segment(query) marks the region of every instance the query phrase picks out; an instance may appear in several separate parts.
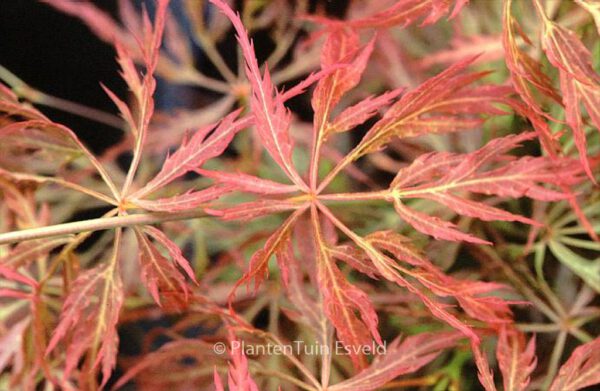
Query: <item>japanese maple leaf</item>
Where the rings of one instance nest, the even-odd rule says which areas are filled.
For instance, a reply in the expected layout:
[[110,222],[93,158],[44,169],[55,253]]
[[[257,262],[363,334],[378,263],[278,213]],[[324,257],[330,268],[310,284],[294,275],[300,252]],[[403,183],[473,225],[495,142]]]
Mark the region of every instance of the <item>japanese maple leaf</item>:
[[[334,28],[328,30],[321,59],[322,70],[330,69],[333,64],[353,64],[350,68],[341,67],[319,79],[311,101],[315,114],[308,184],[301,178],[291,160],[293,149],[289,136],[290,120],[280,94],[270,82],[268,70],[260,72],[251,42],[238,16],[220,0],[212,1],[232,21],[246,64],[246,75],[251,85],[251,106],[254,116],[254,122],[265,148],[293,183],[292,187],[240,173],[205,172],[219,184],[237,186],[237,190],[257,195],[257,200],[210,211],[225,220],[249,220],[271,214],[289,212],[288,216],[251,258],[248,270],[235,286],[254,281],[255,291],[268,274],[270,258],[276,257],[285,277],[291,242],[305,239],[296,237],[295,226],[309,213],[313,236],[316,279],[324,305],[324,311],[335,328],[339,339],[345,344],[360,345],[372,337],[378,342],[377,317],[367,296],[345,279],[337,265],[340,260],[373,277],[382,277],[403,287],[420,299],[434,316],[456,328],[471,339],[474,349],[478,352],[479,336],[446,305],[431,296],[454,297],[469,316],[496,328],[512,321],[507,301],[485,295],[501,287],[497,284],[460,280],[447,276],[412,249],[405,239],[390,233],[375,233],[363,237],[357,234],[332,212],[328,203],[368,200],[384,200],[393,204],[400,217],[416,230],[438,239],[485,244],[489,242],[458,230],[453,223],[415,210],[409,202],[414,198],[428,199],[454,210],[457,214],[492,221],[500,220],[539,224],[531,219],[508,212],[479,199],[478,195],[492,195],[508,198],[528,197],[546,201],[566,198],[560,187],[580,182],[580,165],[569,159],[538,157],[512,157],[508,152],[536,135],[529,133],[496,139],[475,152],[464,154],[437,152],[424,155],[400,171],[386,190],[363,193],[324,193],[333,179],[358,159],[383,149],[393,139],[476,129],[490,116],[505,114],[496,104],[505,104],[513,91],[510,87],[487,85],[475,86],[488,72],[468,73],[465,69],[475,58],[463,60],[400,96],[402,89],[364,99],[335,116],[335,107],[348,91],[359,83],[371,49],[372,41],[361,47],[356,33],[346,29]],[[383,113],[358,144],[340,160],[324,179],[319,179],[320,158],[326,142],[362,123],[384,108]],[[341,247],[327,238],[322,228],[326,221],[350,240],[351,246]],[[355,354],[352,359],[356,367],[364,369],[364,358]],[[478,361],[480,369],[488,365],[482,355]],[[341,252],[340,248],[351,249],[351,254]]]
[[92,351],[90,369],[101,365],[103,378],[102,385],[106,384],[116,363],[116,354],[119,340],[116,327],[120,310],[122,306],[124,297],[121,278],[113,262],[87,270],[78,276],[71,287],[70,293],[64,303],[60,321],[47,347],[46,354],[51,353],[68,334],[72,334],[72,341],[66,349],[66,363],[63,375],[66,380],[77,367],[80,361],[87,351]]

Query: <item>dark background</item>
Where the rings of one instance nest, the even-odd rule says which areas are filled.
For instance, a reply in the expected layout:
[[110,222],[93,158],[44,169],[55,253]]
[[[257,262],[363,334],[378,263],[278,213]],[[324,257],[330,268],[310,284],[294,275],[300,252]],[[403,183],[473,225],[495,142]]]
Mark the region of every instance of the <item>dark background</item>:
[[[77,19],[62,13],[47,5],[35,0],[0,0],[0,63],[32,87],[51,95],[76,102],[108,112],[118,114],[115,108],[100,86],[100,81],[121,97],[126,97],[126,88],[119,76],[113,48],[95,37],[85,25]],[[37,106],[53,120],[66,125],[75,131],[82,140],[97,154],[120,139],[121,134],[119,130],[69,114],[42,106]],[[348,0],[312,0],[311,5],[312,11],[318,5],[326,9],[327,13],[338,16],[344,13]],[[114,16],[117,14],[117,0],[101,0],[94,3]],[[171,0],[172,6],[181,0]],[[133,0],[139,5],[141,0]]]
[[[0,5],[0,64],[7,68],[31,86],[51,95],[77,102],[109,112],[116,113],[114,106],[100,87],[101,81],[121,97],[125,95],[125,84],[119,79],[114,49],[94,36],[87,27],[79,21],[35,0],[1,0]],[[70,127],[94,150],[98,152],[118,140],[121,132],[107,126],[83,119],[41,106],[39,108],[54,120]],[[112,12],[116,11],[116,0],[96,2],[105,9]]]

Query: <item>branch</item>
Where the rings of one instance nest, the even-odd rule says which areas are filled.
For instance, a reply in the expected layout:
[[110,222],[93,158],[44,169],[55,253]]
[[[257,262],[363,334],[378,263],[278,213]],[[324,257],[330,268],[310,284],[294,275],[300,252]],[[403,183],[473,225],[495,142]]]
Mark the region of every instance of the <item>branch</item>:
[[48,226],[17,231],[0,234],[0,245],[55,236],[91,231],[103,230],[120,227],[154,224],[169,221],[193,219],[208,216],[203,210],[194,210],[178,213],[143,213],[105,218],[100,218],[67,223]]

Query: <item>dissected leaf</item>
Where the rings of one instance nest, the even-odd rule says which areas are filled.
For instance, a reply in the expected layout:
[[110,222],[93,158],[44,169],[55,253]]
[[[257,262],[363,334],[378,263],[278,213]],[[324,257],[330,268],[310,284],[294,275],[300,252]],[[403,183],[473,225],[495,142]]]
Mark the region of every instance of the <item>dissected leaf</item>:
[[473,60],[471,57],[452,66],[436,76],[428,80],[415,89],[406,93],[386,111],[382,119],[377,122],[348,156],[348,160],[355,160],[366,154],[372,153],[381,149],[393,138],[397,137],[401,138],[418,136],[424,134],[446,133],[476,128],[483,123],[482,114],[497,114],[502,111],[492,105],[511,92],[509,88],[488,86],[482,87],[468,87],[471,83],[483,77],[486,73],[480,73],[460,75]]
[[265,69],[264,75],[261,75],[254,51],[254,47],[239,17],[221,0],[211,0],[231,21],[236,31],[238,40],[244,57],[246,75],[251,85],[252,90],[251,109],[255,120],[254,124],[264,147],[286,174],[298,187],[306,189],[306,185],[296,170],[292,161],[293,142],[289,134],[289,130],[291,118],[289,110],[282,104],[282,99],[278,98],[279,93],[272,83],[269,71]]
[[78,276],[71,287],[71,291],[64,303],[60,321],[54,332],[46,350],[46,355],[55,350],[61,340],[65,340],[69,332],[72,342],[66,347],[66,362],[64,372],[64,379],[68,378],[86,352],[93,351],[93,360],[90,364],[90,369],[101,365],[103,379],[102,384],[107,382],[116,363],[116,356],[119,338],[116,327],[120,310],[123,303],[123,289],[121,279],[114,267],[109,264],[101,264],[97,267],[87,270]]
[[524,335],[515,331],[509,331],[503,328],[500,334],[496,353],[500,369],[503,376],[504,391],[526,391],[529,383],[531,374],[535,368],[537,361],[535,354],[535,339],[531,338],[529,342],[525,344]]
[[561,367],[550,388],[550,391],[574,391],[600,383],[600,338],[577,347],[573,352],[565,364]]
[[257,177],[239,172],[235,173],[230,173],[219,171],[213,171],[200,169],[195,172],[213,179],[218,183],[228,186],[237,191],[260,194],[283,194],[292,193],[298,190],[296,186],[284,184]]
[[300,209],[289,216],[286,220],[267,240],[263,248],[257,251],[250,260],[249,269],[244,275],[236,284],[236,287],[251,280],[254,280],[254,292],[256,293],[266,274],[268,277],[268,262],[272,257],[282,251],[286,251],[286,243],[293,229],[295,223],[298,218],[305,210]]
[[387,346],[386,354],[378,357],[372,364],[354,377],[336,384],[328,389],[338,391],[365,391],[381,389],[384,385],[398,376],[415,372],[432,361],[441,354],[443,350],[454,346],[461,337],[460,333],[422,333],[417,335],[408,337],[402,340],[399,338]]
[[[377,328],[378,317],[366,293],[350,284],[341,273],[328,251],[328,245],[324,237],[318,216],[315,209],[312,214],[312,219],[316,252],[317,279],[323,298],[324,311],[336,329],[339,340],[348,348],[355,367],[362,369],[365,365],[364,357],[360,352],[360,347],[369,345],[373,337],[379,344],[383,344]],[[360,320],[355,314],[355,310],[360,314]],[[356,347],[359,351],[353,351]]]
[[[258,387],[251,377],[249,372],[247,359],[243,351],[243,349],[234,347],[229,350],[230,354],[230,358],[228,376],[228,386],[230,391],[259,391]],[[236,339],[232,339],[232,346],[234,341],[238,341]],[[220,380],[216,383],[219,384]]]
[[171,297],[175,297],[183,294],[187,300],[188,292],[188,288],[184,277],[177,269],[174,264],[168,261],[158,250],[142,230],[136,228],[135,233],[139,249],[139,260],[142,280],[157,304],[161,305],[161,294]]
[[482,244],[487,242],[456,230],[452,223],[415,211],[404,204],[401,199],[423,198],[435,201],[453,210],[459,214],[488,221],[493,220],[518,221],[529,224],[540,225],[534,221],[473,200],[465,199],[457,194],[468,192],[506,197],[527,197],[544,201],[560,200],[568,197],[561,192],[541,186],[541,184],[550,184],[560,188],[574,184],[581,180],[579,166],[573,160],[544,157],[530,157],[514,158],[504,153],[518,146],[522,142],[535,136],[531,133],[524,133],[517,136],[510,136],[495,139],[477,151],[463,155],[455,155],[443,152],[422,155],[410,165],[400,170],[391,184],[390,188],[396,210],[402,218],[419,231],[439,239],[455,241],[464,241]]
[[212,201],[234,190],[233,186],[212,186],[200,191],[192,191],[171,197],[165,198],[161,198],[154,200],[132,200],[135,204],[147,210],[162,212],[171,212],[182,211],[199,208],[199,207],[206,206],[209,201]]
[[158,174],[141,189],[131,196],[139,199],[163,187],[187,173],[201,167],[206,161],[221,154],[229,144],[237,132],[246,127],[249,123],[248,117],[237,120],[236,119],[241,111],[237,110],[225,117],[216,127],[212,125],[199,130],[193,134],[189,140],[185,140],[178,150],[167,158]]
[[340,29],[330,33],[322,49],[321,62],[321,67],[325,69],[339,63],[347,62],[348,66],[334,72],[319,81],[312,95],[311,103],[315,113],[313,123],[317,141],[325,135],[326,127],[332,112],[335,108],[344,94],[358,84],[374,45],[374,39],[359,53],[359,35],[350,30]]
[[[345,25],[356,29],[373,28],[387,28],[398,25],[406,27],[423,18],[420,26],[423,26],[435,23],[443,16],[449,12],[452,0],[400,0],[394,2],[394,4],[388,8],[363,18],[355,19],[346,22]],[[451,13],[450,18],[455,17],[468,2],[470,0],[457,0]],[[337,25],[336,21],[323,18],[313,18],[317,22],[324,23],[335,26]]]
[[566,113],[566,120],[573,132],[574,140],[580,155],[580,159],[589,177],[594,178],[587,155],[587,144],[580,107],[581,103],[585,107],[590,118],[596,128],[600,128],[600,77],[594,70],[591,64],[591,54],[575,34],[570,30],[566,29],[550,20],[546,15],[539,3],[535,2],[538,11],[543,20],[543,46],[550,62],[559,70],[560,82]]

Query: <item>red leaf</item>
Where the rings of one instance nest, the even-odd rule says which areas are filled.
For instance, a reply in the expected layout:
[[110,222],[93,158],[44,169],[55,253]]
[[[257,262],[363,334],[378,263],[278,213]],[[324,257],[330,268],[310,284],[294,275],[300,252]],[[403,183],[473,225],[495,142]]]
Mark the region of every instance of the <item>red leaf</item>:
[[575,349],[566,363],[562,365],[550,388],[550,391],[573,391],[592,386],[600,383],[600,337],[594,340],[580,346]]
[[229,363],[228,380],[228,386],[230,391],[259,391],[258,387],[249,374],[247,359],[238,340],[234,338],[231,338],[232,347],[229,351],[231,359]]
[[155,301],[159,305],[161,305],[160,294],[165,294],[170,297],[177,296],[182,292],[185,296],[185,300],[187,300],[188,292],[188,288],[185,279],[172,263],[167,260],[147,237],[141,229],[135,229],[136,238],[138,243],[139,253],[139,260],[141,271],[141,278]]
[[184,270],[189,278],[195,283],[197,284],[195,274],[189,263],[185,258],[182,253],[181,249],[172,241],[160,230],[150,226],[144,227],[144,232],[151,236],[155,240],[159,243],[168,251],[169,255],[176,264]]
[[542,224],[534,220],[505,211],[501,209],[490,206],[483,203],[461,198],[447,193],[437,193],[435,194],[424,194],[423,197],[440,203],[451,209],[460,215],[474,217],[486,221],[518,221],[527,224],[541,226]]
[[0,275],[8,280],[28,285],[33,288],[37,288],[38,284],[37,281],[20,273],[13,269],[0,264]]
[[348,155],[346,160],[353,161],[364,155],[378,151],[382,148],[394,137],[413,137],[426,134],[454,132],[478,127],[483,121],[482,114],[497,114],[501,111],[492,104],[502,101],[503,97],[510,93],[510,88],[489,86],[468,88],[469,84],[483,77],[486,73],[480,73],[461,75],[464,70],[475,58],[471,58],[455,64],[436,76],[427,80],[418,87],[404,95],[386,111],[382,119],[377,122],[367,133],[361,141]]
[[[358,29],[371,28],[387,28],[398,25],[402,27],[406,27],[414,23],[419,19],[424,18],[421,24],[423,26],[436,23],[441,17],[449,12],[451,0],[398,0],[395,4],[384,10],[363,18],[346,21],[345,25]],[[450,17],[451,18],[455,17],[469,0],[457,0]],[[337,21],[334,21],[319,17],[307,17],[319,23],[325,23],[335,27]]]
[[272,256],[277,255],[279,252],[287,250],[286,245],[295,223],[298,218],[305,210],[301,209],[295,212],[287,218],[285,222],[268,238],[263,248],[254,253],[250,261],[248,270],[237,282],[233,291],[242,284],[254,280],[254,293],[256,293],[265,276],[268,276],[268,263]]
[[223,186],[217,185],[198,191],[193,191],[167,198],[162,198],[154,200],[132,200],[136,205],[147,210],[163,212],[172,212],[181,211],[199,208],[207,205],[208,202],[216,199],[234,190],[233,186]]
[[356,270],[374,279],[377,279],[378,270],[367,257],[366,260],[363,253],[353,246],[349,245],[339,245],[332,248],[328,248],[328,251],[331,257],[346,263]]
[[[530,56],[525,51],[521,50],[517,41],[517,36],[521,29],[511,12],[512,4],[512,0],[508,0],[504,2],[503,19],[503,44],[506,57],[506,63],[511,75],[511,80],[513,85],[524,101],[539,115],[546,116],[533,94],[531,87],[534,87],[542,93],[557,102],[561,102],[560,96],[552,85],[552,81],[547,75],[543,73],[543,68],[541,64]],[[521,34],[526,43],[530,44],[526,36]]]
[[239,172],[234,173],[230,173],[219,171],[214,171],[199,169],[195,172],[215,180],[218,183],[229,185],[233,190],[250,193],[270,195],[279,194],[286,194],[298,191],[298,186],[283,184],[254,176]]
[[208,160],[221,154],[229,144],[236,133],[248,125],[250,121],[250,117],[235,120],[241,110],[238,110],[225,117],[214,130],[214,126],[207,127],[198,131],[188,140],[183,143],[177,151],[167,158],[159,173],[141,189],[131,196],[138,199],[161,188],[190,171],[192,171],[200,167]]
[[120,310],[123,303],[123,289],[120,277],[109,264],[101,264],[97,267],[84,271],[73,283],[69,294],[63,305],[60,322],[55,330],[46,350],[47,355],[56,348],[60,341],[66,338],[67,332],[72,333],[72,341],[66,348],[66,363],[64,371],[64,378],[67,379],[72,371],[77,367],[79,361],[90,348],[96,352],[95,361],[89,367],[94,368],[101,363],[103,379],[102,384],[107,382],[115,365],[118,345],[118,335],[116,327]]
[[478,63],[483,63],[500,59],[503,55],[502,42],[499,35],[473,35],[463,36],[457,35],[450,42],[450,48],[432,53],[427,54],[423,59],[419,61],[420,66],[426,68],[436,65],[447,65],[482,54],[477,60]]
[[9,146],[14,143],[14,151],[21,149],[26,150],[29,155],[33,155],[39,150],[39,154],[48,155],[57,161],[72,159],[84,155],[91,159],[93,156],[71,130],[62,125],[45,120],[28,120],[30,121],[16,122],[0,128],[0,136],[5,146]]
[[240,204],[236,206],[224,209],[214,210],[207,209],[207,213],[213,213],[217,216],[226,221],[233,220],[248,220],[270,214],[278,213],[286,211],[294,210],[304,207],[301,203],[285,200],[259,200]]
[[587,157],[587,145],[580,108],[580,104],[584,105],[595,127],[600,129],[600,76],[593,70],[591,53],[573,32],[560,26],[549,19],[544,12],[541,5],[536,1],[534,4],[544,23],[543,46],[549,60],[560,72],[560,83],[563,94],[563,99],[566,109],[566,120],[572,130],[576,145],[580,155],[580,159],[589,177],[594,180],[590,164]]
[[427,215],[416,211],[405,206],[400,200],[395,200],[394,206],[400,217],[417,230],[427,235],[433,236],[434,238],[452,241],[464,241],[479,244],[492,244],[491,242],[480,239],[468,234],[463,233],[457,230],[455,225],[449,222],[440,219],[436,217]]
[[355,376],[328,388],[332,391],[367,391],[381,389],[386,384],[398,376],[415,372],[432,361],[441,354],[444,349],[453,347],[463,335],[453,332],[445,333],[423,333],[408,337],[403,340],[397,339],[388,346],[385,356],[378,356],[374,362],[367,368]]
[[[377,328],[378,322],[378,317],[366,293],[350,284],[345,278],[329,254],[328,245],[324,237],[318,215],[315,208],[311,214],[315,244],[317,255],[317,281],[323,300],[324,311],[336,329],[339,340],[345,345],[350,352],[350,356],[356,368],[364,368],[366,363],[360,351],[355,351],[353,347],[359,348],[371,343],[373,337],[378,344],[383,344]],[[360,319],[354,314],[355,310],[360,314]]]
[[339,114],[329,126],[330,130],[334,132],[339,133],[347,131],[363,123],[368,119],[375,115],[380,108],[385,106],[398,96],[404,91],[404,88],[399,88],[380,95],[376,97],[370,96],[356,104],[347,108]]
[[496,354],[501,372],[503,376],[504,391],[525,391],[529,383],[531,374],[535,368],[537,360],[535,354],[535,339],[532,337],[525,347],[524,336],[517,331],[502,328],[499,337]]
[[222,381],[215,367],[213,371],[213,380],[215,388],[215,391],[225,391]]
[[328,121],[332,111],[345,93],[355,87],[359,82],[373,48],[374,40],[370,41],[368,45],[360,52],[358,35],[350,30],[339,29],[330,33],[323,47],[321,54],[321,69],[326,69],[337,63],[348,63],[348,66],[336,71],[320,80],[313,93],[311,101],[314,112],[314,126],[320,137],[325,125]]
[[56,8],[65,13],[81,19],[92,31],[95,34],[106,42],[114,42],[116,35],[123,33],[121,29],[106,12],[103,11],[91,2],[75,2],[68,0],[41,0],[44,2]]
[[494,382],[493,373],[490,368],[488,359],[485,354],[481,351],[480,344],[473,341],[471,341],[471,350],[473,354],[478,371],[478,377],[482,385],[486,391],[496,391],[495,383]]
[[581,169],[573,160],[561,158],[529,157],[515,158],[504,153],[518,146],[521,142],[535,137],[533,133],[524,133],[520,135],[495,139],[475,152],[462,155],[449,154],[445,152],[425,154],[416,159],[412,164],[400,170],[390,186],[391,196],[394,200],[395,207],[400,216],[419,231],[440,239],[478,243],[484,242],[457,231],[451,223],[415,211],[405,206],[400,200],[407,198],[423,198],[432,200],[442,204],[460,214],[488,221],[498,220],[517,221],[530,224],[540,225],[534,221],[479,202],[463,198],[454,192],[470,192],[516,198],[525,196],[544,201],[565,199],[569,195],[541,186],[546,183],[561,188],[580,182]]
[[291,180],[302,189],[308,188],[296,170],[292,161],[293,141],[290,137],[289,130],[291,118],[290,113],[284,105],[279,93],[272,83],[268,69],[261,75],[255,54],[253,45],[238,15],[221,0],[211,0],[231,21],[236,31],[239,44],[244,57],[246,75],[250,82],[252,90],[251,109],[255,119],[255,126],[264,147]]

